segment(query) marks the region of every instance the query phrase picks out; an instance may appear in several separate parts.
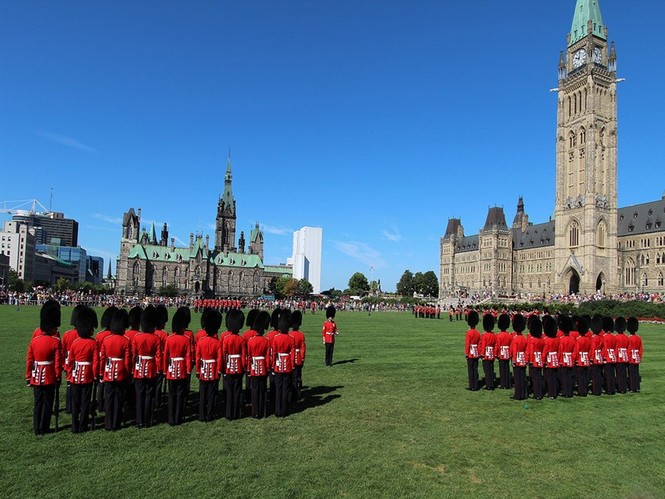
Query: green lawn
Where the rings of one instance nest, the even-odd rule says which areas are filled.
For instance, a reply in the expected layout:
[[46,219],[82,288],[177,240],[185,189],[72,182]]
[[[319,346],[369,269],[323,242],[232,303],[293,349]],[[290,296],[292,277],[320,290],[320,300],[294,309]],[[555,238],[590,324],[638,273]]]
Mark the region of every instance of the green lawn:
[[[102,430],[74,436],[69,430],[69,417],[63,413],[59,423],[67,429],[39,438],[32,434],[32,391],[24,386],[26,344],[38,322],[38,308],[1,306],[0,311],[0,438],[2,496],[95,497],[183,496],[278,497],[444,497],[662,497],[665,493],[664,397],[665,375],[665,326],[642,325],[640,332],[645,344],[641,394],[520,402],[510,400],[508,390],[466,392],[466,365],[463,354],[465,323],[412,318],[408,313],[338,313],[339,334],[333,368],[326,368],[320,335],[323,313],[307,314],[302,328],[308,339],[308,356],[303,375],[306,399],[289,418],[257,420],[246,418],[232,422],[221,419],[209,424],[189,422],[177,428],[162,424],[146,430],[128,428],[111,434]],[[68,324],[71,309],[63,309],[63,324]]]

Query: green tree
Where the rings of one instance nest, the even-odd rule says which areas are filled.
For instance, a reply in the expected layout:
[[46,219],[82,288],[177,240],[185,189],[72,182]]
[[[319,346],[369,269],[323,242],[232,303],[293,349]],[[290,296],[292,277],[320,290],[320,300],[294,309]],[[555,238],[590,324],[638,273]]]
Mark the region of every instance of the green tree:
[[426,296],[438,296],[439,283],[436,275],[433,271],[429,271],[422,274],[420,281],[419,290],[418,292]]
[[7,286],[11,291],[20,292],[24,292],[26,288],[23,280],[19,276],[17,272],[12,269],[10,269],[8,273],[8,279]]
[[178,291],[176,287],[172,284],[168,284],[168,285],[164,287],[160,287],[158,294],[160,296],[170,297],[174,297],[178,296]]
[[298,281],[297,294],[303,296],[307,295],[313,292],[313,287],[311,283],[306,279],[302,279]]
[[60,292],[65,291],[69,289],[70,285],[69,281],[63,277],[59,277],[55,285],[55,287],[56,291]]
[[271,290],[275,295],[276,297],[280,298],[284,296],[284,288],[286,284],[292,277],[286,275],[282,275],[271,283]]
[[349,293],[353,295],[361,295],[366,294],[369,290],[369,284],[366,276],[360,272],[356,272],[350,277],[348,284]]
[[282,292],[284,296],[293,297],[298,293],[298,285],[299,281],[294,278],[289,278],[285,283],[283,287],[283,291]]
[[414,277],[412,272],[407,269],[403,274],[396,286],[396,290],[399,295],[404,296],[412,296],[414,291]]

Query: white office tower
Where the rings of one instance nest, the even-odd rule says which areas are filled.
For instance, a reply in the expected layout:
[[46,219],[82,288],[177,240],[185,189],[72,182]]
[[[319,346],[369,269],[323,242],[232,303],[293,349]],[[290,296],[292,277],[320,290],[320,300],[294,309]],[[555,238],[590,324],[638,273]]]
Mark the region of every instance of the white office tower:
[[293,254],[291,261],[293,268],[293,277],[296,279],[305,279],[311,283],[313,288],[313,293],[320,293],[321,281],[322,232],[322,228],[312,227],[304,227],[293,233]]

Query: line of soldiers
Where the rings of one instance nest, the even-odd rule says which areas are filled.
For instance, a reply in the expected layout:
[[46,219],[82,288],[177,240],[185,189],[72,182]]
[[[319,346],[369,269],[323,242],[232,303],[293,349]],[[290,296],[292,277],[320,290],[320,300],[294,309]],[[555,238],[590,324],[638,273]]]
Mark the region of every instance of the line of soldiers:
[[[552,400],[560,395],[566,398],[572,398],[575,390],[579,396],[587,396],[590,390],[593,395],[640,392],[639,366],[642,360],[643,350],[642,340],[638,334],[639,322],[635,317],[614,319],[598,315],[575,317],[561,315],[556,318],[546,315],[541,318],[534,313],[527,318],[520,314],[512,316],[512,333],[507,331],[511,325],[511,317],[507,314],[501,314],[496,321],[491,313],[484,314],[482,335],[476,328],[479,322],[479,314],[473,310],[468,313],[469,329],[466,334],[465,349],[468,371],[468,390],[479,391],[478,360],[482,361],[485,389],[495,390],[494,361],[499,360],[499,388],[510,389],[514,380],[514,400],[525,400],[530,392],[535,399],[542,399],[545,394]],[[499,329],[498,335],[493,332],[496,323]],[[513,378],[510,373],[511,364],[513,369]],[[527,337],[522,333],[528,328]]]
[[[190,376],[193,371],[199,380],[199,421],[214,420],[221,378],[227,419],[241,418],[243,401],[251,402],[251,416],[257,418],[267,417],[267,401],[270,397],[277,418],[287,416],[293,403],[299,399],[306,352],[305,338],[300,329],[302,312],[276,309],[272,314],[254,309],[245,316],[241,310],[231,308],[226,317],[226,331],[218,336],[223,314],[214,309],[204,309],[201,319],[201,328],[196,335],[188,328],[192,316],[188,307],[180,307],[173,316],[171,336],[165,330],[169,315],[165,306],[134,307],[129,312],[112,306],[106,309],[101,320],[102,330],[93,339],[93,334],[98,325],[96,311],[84,305],[75,306],[70,323],[75,327],[59,338],[60,306],[51,299],[40,310],[40,327],[35,330],[26,356],[26,381],[34,390],[33,428],[37,436],[48,432],[55,406],[56,432],[58,428],[60,380],[64,373],[67,381],[66,410],[72,414],[72,431],[76,433],[95,428],[97,407],[105,411],[104,428],[116,431],[127,418],[128,406],[134,406],[136,426],[142,428],[154,425],[155,411],[163,402],[164,392],[168,392],[167,420],[170,425],[182,424],[190,388]],[[244,323],[250,328],[240,335]],[[271,325],[273,330],[264,334]],[[271,389],[267,392],[268,378]]]
[[413,308],[413,313],[416,318],[435,318],[439,319],[441,310],[439,305],[415,305]]

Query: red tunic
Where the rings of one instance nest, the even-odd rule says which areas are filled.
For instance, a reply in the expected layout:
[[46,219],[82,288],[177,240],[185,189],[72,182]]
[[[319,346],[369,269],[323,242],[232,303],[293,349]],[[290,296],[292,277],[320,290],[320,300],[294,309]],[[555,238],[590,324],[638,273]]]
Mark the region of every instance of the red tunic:
[[[33,333],[32,338],[33,339],[38,336],[40,336],[44,334],[42,330],[40,328],[36,328]],[[56,338],[60,339],[60,335],[59,331],[56,331],[56,332],[53,336]]]
[[119,382],[130,378],[132,370],[132,352],[130,339],[125,335],[112,334],[104,340],[100,354],[100,374],[105,382]]
[[133,339],[131,350],[132,350],[134,366],[133,375],[135,379],[148,379],[155,378],[162,368],[161,361],[161,347],[159,337],[152,333],[140,332]]
[[607,333],[603,336],[602,341],[602,356],[605,362],[612,364],[617,363],[616,341],[616,337],[612,334]]
[[575,357],[574,353],[576,342],[570,335],[566,336],[564,334],[559,340],[559,360],[562,367],[573,367],[575,363]]
[[617,361],[620,363],[629,363],[629,338],[623,333],[618,333],[615,338],[616,340],[616,345]]
[[466,334],[465,345],[465,356],[468,358],[475,359],[480,356],[479,348],[479,344],[481,339],[480,333],[474,328],[468,330]]
[[247,350],[244,338],[237,334],[230,332],[222,341],[222,372],[229,375],[243,374],[246,368],[245,364],[247,356]]
[[544,365],[544,361],[542,353],[544,345],[544,341],[541,337],[537,338],[532,336],[528,338],[527,353],[527,359],[530,364],[535,368],[542,368]]
[[324,343],[328,343],[335,344],[335,337],[338,333],[337,334],[336,323],[331,319],[329,319],[324,322],[322,330],[322,338]]
[[640,335],[633,334],[627,338],[629,338],[629,363],[634,364],[640,364],[641,362],[643,351],[643,344]]
[[604,364],[602,353],[602,346],[603,340],[601,336],[595,334],[591,337],[590,344],[591,363],[595,365],[600,365]]
[[197,341],[196,350],[196,373],[200,380],[205,381],[214,381],[218,380],[220,376],[221,356],[221,345],[219,339],[215,337],[206,335]]
[[61,347],[64,354],[64,365],[63,367],[66,374],[67,380],[71,382],[71,366],[69,362],[68,355],[71,344],[79,337],[76,329],[71,329],[64,333],[61,340]]
[[303,365],[305,360],[306,350],[306,346],[305,337],[303,333],[299,330],[295,330],[288,333],[294,340],[295,356],[295,366],[299,367]]
[[247,353],[249,360],[250,371],[249,376],[266,376],[271,367],[270,362],[271,355],[270,354],[271,347],[268,339],[260,335],[256,335],[249,339],[247,346]]
[[542,353],[546,368],[558,368],[560,364],[559,353],[558,355],[559,345],[559,338],[557,337],[554,338],[546,337],[543,343],[543,348]]
[[295,343],[293,338],[287,334],[279,333],[274,338],[272,342],[272,350],[271,361],[275,373],[278,374],[288,373],[292,372],[295,362]]
[[124,336],[130,341],[130,345],[131,343],[135,337],[139,332],[138,330],[131,329],[125,331]]
[[191,358],[191,343],[189,338],[184,335],[173,334],[166,339],[163,356],[163,363],[162,370],[166,375],[166,379],[171,380],[175,380],[186,379],[191,372],[192,359]]
[[206,329],[202,329],[198,330],[194,338],[194,341],[196,345],[200,339],[208,335],[207,334],[205,330]]
[[485,332],[481,335],[480,344],[480,353],[481,357],[485,360],[490,361],[494,360],[496,355],[496,335],[491,332]]
[[583,367],[587,367],[590,365],[591,357],[591,340],[585,336],[579,336],[575,341],[575,347],[573,353],[573,357],[577,366]]
[[507,331],[502,331],[497,334],[496,339],[496,354],[500,360],[509,360],[511,357],[510,348],[512,337]]
[[71,382],[75,384],[88,384],[94,381],[99,371],[99,353],[96,340],[91,338],[83,338],[79,337],[71,344],[68,355],[70,365],[72,366],[71,377]]
[[41,334],[32,339],[29,345],[26,358],[26,380],[29,380],[31,386],[53,385],[60,380],[62,371],[63,359],[63,355],[61,349],[60,341],[57,337]]
[[512,337],[512,341],[510,345],[510,357],[514,365],[520,367],[525,367],[527,364],[527,352],[528,342],[526,338],[521,333],[517,333]]

